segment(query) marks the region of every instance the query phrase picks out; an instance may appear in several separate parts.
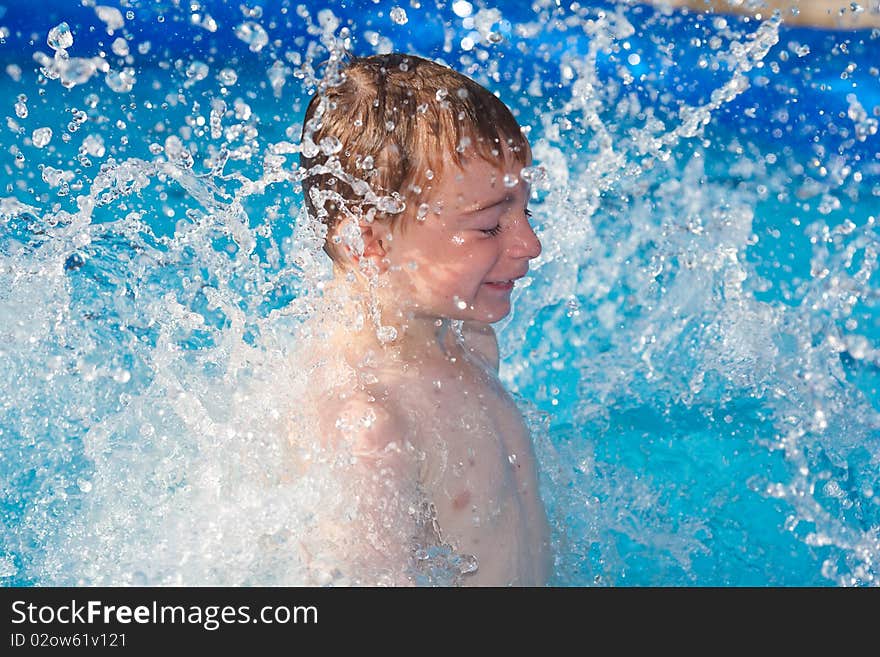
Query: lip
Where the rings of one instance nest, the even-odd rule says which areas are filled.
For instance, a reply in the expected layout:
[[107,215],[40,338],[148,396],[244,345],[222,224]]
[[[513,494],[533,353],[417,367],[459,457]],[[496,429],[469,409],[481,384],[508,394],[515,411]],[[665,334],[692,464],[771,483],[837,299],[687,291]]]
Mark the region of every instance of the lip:
[[495,290],[504,291],[508,291],[512,290],[516,281],[524,277],[525,273],[521,275],[514,276],[509,279],[505,281],[501,281],[487,282],[483,284]]
[[497,279],[494,281],[489,281],[489,283],[499,283],[511,281],[514,282],[525,277],[527,275],[528,271],[521,274],[516,274],[505,279]]
[[514,282],[512,280],[507,282],[488,282],[484,284],[488,287],[498,290],[507,291],[511,290],[514,286]]

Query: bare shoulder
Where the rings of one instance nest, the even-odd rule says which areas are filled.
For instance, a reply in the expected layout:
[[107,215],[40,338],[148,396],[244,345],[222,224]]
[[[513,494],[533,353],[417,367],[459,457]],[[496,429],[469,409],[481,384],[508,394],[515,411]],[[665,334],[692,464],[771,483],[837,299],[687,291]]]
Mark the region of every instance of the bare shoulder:
[[419,500],[418,460],[395,404],[377,399],[366,391],[358,390],[336,394],[325,396],[319,409],[320,440],[324,448],[324,462],[332,464],[326,475],[331,477],[329,487],[338,491],[337,499],[328,499],[326,508],[316,509],[314,532],[301,540],[316,547],[306,558],[309,571],[321,575],[331,573],[352,585],[411,586],[410,561],[414,550],[415,522],[412,510],[418,508]]
[[466,348],[480,357],[490,365],[493,371],[497,372],[499,368],[499,348],[496,334],[492,325],[486,323],[471,321],[464,321],[462,331]]
[[377,399],[366,390],[347,391],[344,395],[325,395],[320,404],[319,412],[322,438],[331,445],[337,445],[343,442],[348,443],[354,454],[360,457],[375,457],[390,456],[401,451],[407,442],[406,429],[401,411],[393,401]]

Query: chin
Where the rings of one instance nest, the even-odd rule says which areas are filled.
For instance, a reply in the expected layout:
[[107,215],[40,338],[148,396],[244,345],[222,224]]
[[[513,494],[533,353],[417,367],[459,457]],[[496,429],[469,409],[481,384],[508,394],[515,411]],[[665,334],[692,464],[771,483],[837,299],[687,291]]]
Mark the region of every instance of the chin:
[[491,324],[499,321],[506,317],[510,312],[510,308],[509,305],[502,308],[488,310],[472,311],[467,319],[474,321]]
[[486,307],[482,304],[462,310],[458,308],[453,304],[446,305],[426,313],[431,316],[463,321],[474,321],[484,323],[492,323],[497,322],[509,315],[511,308],[509,303],[505,304],[498,304],[493,307]]

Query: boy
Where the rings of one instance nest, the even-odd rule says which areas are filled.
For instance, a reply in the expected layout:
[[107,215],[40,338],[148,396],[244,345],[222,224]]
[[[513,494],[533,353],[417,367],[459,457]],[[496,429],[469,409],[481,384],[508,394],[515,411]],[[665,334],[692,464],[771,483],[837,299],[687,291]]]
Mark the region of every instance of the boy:
[[539,586],[550,577],[549,529],[540,498],[530,436],[518,409],[498,379],[498,346],[492,325],[510,312],[510,292],[542,248],[528,221],[530,148],[510,110],[486,89],[450,68],[412,55],[392,54],[350,59],[335,80],[313,98],[307,110],[302,141],[303,190],[311,217],[326,225],[325,251],[333,261],[334,278],[323,286],[322,309],[312,329],[313,397],[325,463],[332,460],[342,471],[348,501],[343,520],[324,525],[306,553],[335,570],[338,581],[358,585],[439,583],[490,586]]

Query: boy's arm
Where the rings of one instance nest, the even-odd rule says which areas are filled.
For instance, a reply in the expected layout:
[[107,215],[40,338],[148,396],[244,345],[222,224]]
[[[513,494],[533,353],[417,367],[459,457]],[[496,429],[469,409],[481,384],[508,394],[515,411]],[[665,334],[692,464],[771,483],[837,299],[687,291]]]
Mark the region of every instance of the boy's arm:
[[323,441],[331,453],[329,457],[336,460],[334,480],[338,478],[339,494],[348,506],[343,518],[327,517],[318,529],[330,550],[315,561],[319,570],[337,570],[343,573],[350,584],[359,585],[409,586],[413,584],[410,572],[414,551],[413,509],[418,507],[418,464],[413,447],[408,441],[403,423],[388,406],[371,401],[364,393],[356,393],[343,402],[335,401],[322,408],[321,428]]
[[497,338],[494,329],[490,324],[473,321],[464,321],[462,331],[466,348],[472,353],[476,354],[489,364],[493,371],[497,373],[499,369],[499,348]]

